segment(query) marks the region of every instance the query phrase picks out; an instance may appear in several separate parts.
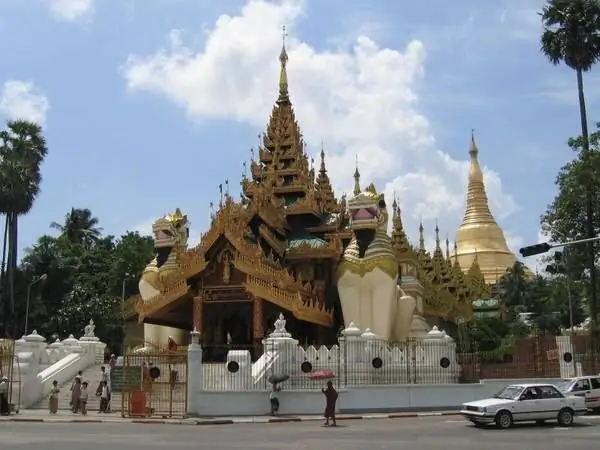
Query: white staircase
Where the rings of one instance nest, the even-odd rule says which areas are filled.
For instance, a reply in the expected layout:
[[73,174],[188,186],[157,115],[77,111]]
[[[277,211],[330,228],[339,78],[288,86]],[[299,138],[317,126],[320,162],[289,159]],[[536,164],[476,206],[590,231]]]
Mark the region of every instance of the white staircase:
[[[100,368],[104,365],[98,364],[83,371],[82,381],[88,381],[88,399],[87,408],[89,412],[98,412],[100,404],[100,398],[96,396],[96,390],[102,378]],[[71,394],[70,387],[73,380],[68,380],[60,386],[59,401],[59,410],[70,410],[71,408],[69,404],[71,399]],[[121,407],[121,397],[120,393],[113,393],[111,400],[111,411],[120,411]],[[49,395],[33,407],[33,409],[48,409],[48,405]]]

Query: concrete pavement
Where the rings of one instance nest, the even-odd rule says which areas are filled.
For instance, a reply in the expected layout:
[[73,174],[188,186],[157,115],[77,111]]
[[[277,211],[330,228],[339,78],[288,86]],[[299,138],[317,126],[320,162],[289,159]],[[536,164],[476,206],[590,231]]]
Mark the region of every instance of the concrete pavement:
[[520,450],[524,448],[531,450],[595,450],[600,436],[600,421],[582,418],[579,425],[565,430],[551,424],[542,427],[525,425],[516,426],[511,430],[478,429],[455,417],[432,416],[424,418],[408,418],[401,420],[349,420],[341,422],[337,428],[325,428],[314,422],[284,423],[275,426],[267,424],[242,424],[233,427],[209,426],[203,427],[163,425],[157,427],[138,424],[107,423],[76,426],[64,423],[16,423],[0,422],[0,448],[17,448],[21,450],[104,450],[108,447],[123,450],[148,450],[169,447],[182,449],[215,450],[223,449],[258,450],[269,449],[308,450],[363,450],[367,449],[396,450],[403,447],[418,450]]

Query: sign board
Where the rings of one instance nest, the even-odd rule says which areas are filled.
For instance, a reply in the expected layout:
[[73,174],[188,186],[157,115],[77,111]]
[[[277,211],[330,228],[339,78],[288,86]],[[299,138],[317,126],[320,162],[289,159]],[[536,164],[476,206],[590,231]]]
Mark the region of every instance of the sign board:
[[142,385],[142,371],[141,366],[116,366],[111,369],[110,376],[111,386],[112,392],[126,392],[141,389]]
[[558,349],[554,348],[556,349],[549,350],[545,353],[547,353],[547,360],[551,361],[558,360],[559,356]]

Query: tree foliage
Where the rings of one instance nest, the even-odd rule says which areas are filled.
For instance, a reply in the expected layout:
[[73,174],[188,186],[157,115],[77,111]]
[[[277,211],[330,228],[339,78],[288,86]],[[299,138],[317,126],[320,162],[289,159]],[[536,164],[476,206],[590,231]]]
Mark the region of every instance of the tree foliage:
[[19,120],[8,122],[6,128],[0,132],[0,216],[5,215],[2,254],[2,260],[0,264],[0,300],[5,326],[14,323],[15,293],[15,274],[17,269],[18,255],[18,219],[29,212],[40,192],[42,179],[41,166],[47,153],[47,149],[40,125],[31,122]]
[[[35,329],[41,334],[47,337],[55,336],[66,337],[70,334],[80,335],[91,318],[96,323],[96,335],[107,344],[111,351],[119,351],[123,338],[122,305],[122,295],[128,296],[137,292],[137,282],[142,270],[153,256],[153,238],[129,232],[118,238],[101,235],[98,221],[89,210],[73,208],[66,217],[65,223],[58,228],[63,232],[57,236],[43,235],[27,251],[18,270],[16,288],[18,301],[16,306],[17,324],[17,334],[24,332],[27,289],[31,282],[43,274],[47,275],[46,281],[32,284],[31,292],[28,331]],[[87,220],[70,220],[79,215]]]
[[[600,235],[600,123],[597,130],[590,135],[590,152],[583,152],[583,141],[581,137],[569,139],[569,146],[577,153],[574,159],[561,168],[555,182],[557,187],[558,193],[543,216],[541,222],[543,231],[547,233],[554,242],[564,242],[587,238],[588,232],[586,194],[591,193],[593,212],[592,216],[593,234],[596,236]],[[567,247],[568,256],[563,263],[570,278],[582,282],[589,294],[591,281],[589,276],[587,255],[588,247],[581,244]],[[594,257],[597,262],[600,258],[600,245],[594,245]]]

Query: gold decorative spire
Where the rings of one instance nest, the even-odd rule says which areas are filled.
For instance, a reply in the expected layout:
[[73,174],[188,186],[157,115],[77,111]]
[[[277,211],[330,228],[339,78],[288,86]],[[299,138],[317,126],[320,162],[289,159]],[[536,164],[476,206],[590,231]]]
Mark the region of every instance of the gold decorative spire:
[[446,259],[450,261],[450,244],[449,237],[450,236],[446,235],[445,246],[446,244]]
[[440,243],[439,228],[437,221],[436,219],[435,234],[436,248],[440,247]]
[[287,73],[287,69],[288,55],[286,50],[285,41],[287,34],[285,24],[282,28],[282,49],[279,57],[280,65],[279,90],[279,96],[277,101],[278,103],[285,102],[289,101],[288,80]]
[[456,236],[456,247],[455,254],[459,261],[461,268],[465,271],[471,267],[475,258],[476,248],[479,253],[478,262],[487,283],[494,283],[496,279],[504,273],[506,269],[513,266],[516,258],[509,249],[502,231],[491,213],[485,187],[483,173],[478,160],[479,150],[475,141],[474,132],[472,131],[469,151],[470,163],[468,175],[468,187],[465,214]]
[[325,158],[324,144],[321,142],[320,163],[320,167],[316,182],[316,186],[320,197],[320,202],[324,211],[329,212],[339,212],[341,208],[340,205],[335,197],[327,171],[326,167]]
[[354,174],[354,178],[355,182],[354,186],[353,193],[355,196],[360,194],[361,193],[360,182],[360,173],[358,167],[358,158],[357,156],[356,163],[356,168]]
[[425,247],[424,228],[422,220],[420,221],[419,230],[419,249],[423,251],[426,250]]

